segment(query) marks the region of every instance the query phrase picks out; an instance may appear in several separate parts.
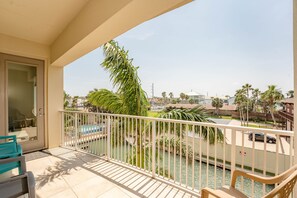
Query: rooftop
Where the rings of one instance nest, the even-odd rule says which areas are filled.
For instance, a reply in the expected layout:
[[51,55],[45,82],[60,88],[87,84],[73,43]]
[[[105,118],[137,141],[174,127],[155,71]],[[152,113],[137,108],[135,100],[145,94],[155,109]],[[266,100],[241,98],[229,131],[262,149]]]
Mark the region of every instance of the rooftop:
[[[193,108],[197,106],[197,104],[169,104],[165,106],[167,107],[182,108],[189,109]],[[229,105],[223,104],[223,107],[219,109],[222,110],[226,110],[235,111],[236,109],[236,105]],[[205,109],[209,110],[213,110],[216,108],[211,105],[205,104],[207,105],[202,105]]]
[[294,103],[294,98],[286,98],[281,101],[283,103],[295,104]]

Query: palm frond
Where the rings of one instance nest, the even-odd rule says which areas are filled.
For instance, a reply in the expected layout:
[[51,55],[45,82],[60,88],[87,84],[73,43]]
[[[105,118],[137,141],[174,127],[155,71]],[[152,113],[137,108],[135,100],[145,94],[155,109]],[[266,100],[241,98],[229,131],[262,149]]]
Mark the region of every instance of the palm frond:
[[[208,118],[205,108],[199,105],[198,104],[195,108],[191,109],[173,109],[167,112],[161,113],[159,117],[169,119],[184,120],[198,122],[207,122],[214,123],[213,121]],[[209,141],[210,145],[215,143],[215,138],[219,142],[223,141],[224,140],[224,136],[221,130],[220,129],[216,129],[212,127],[201,127],[201,134],[205,140],[209,137]],[[183,123],[180,128],[178,125],[176,128],[177,133],[178,137],[180,132],[184,135],[182,136],[187,135],[188,132],[193,131],[197,134],[200,134],[200,127],[198,126],[192,127],[191,125],[188,129]],[[163,127],[171,127],[167,125],[166,125]],[[182,131],[178,130],[181,128]]]
[[123,105],[123,100],[120,95],[112,92],[112,91],[105,89],[100,89],[100,90],[93,92],[90,94],[88,99],[90,103],[91,103],[95,106],[101,107],[107,110],[108,111],[118,114],[122,114],[126,112],[126,106]]
[[118,43],[114,41],[111,41],[104,45],[104,53],[106,58],[101,65],[106,70],[110,73],[110,78],[113,84],[113,86],[117,88],[117,94],[121,95],[123,104],[126,108],[126,114],[133,115],[139,115],[146,116],[147,114],[148,100],[145,91],[142,89],[139,77],[137,72],[138,68],[132,65],[132,59],[129,59],[128,55],[128,51],[125,51],[125,49],[118,46]]

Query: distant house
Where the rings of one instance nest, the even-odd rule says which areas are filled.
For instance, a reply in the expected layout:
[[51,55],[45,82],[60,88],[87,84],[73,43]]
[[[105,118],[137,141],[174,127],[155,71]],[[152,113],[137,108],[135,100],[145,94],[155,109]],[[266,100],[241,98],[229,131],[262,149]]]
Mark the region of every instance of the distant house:
[[205,99],[205,95],[201,94],[191,91],[192,92],[185,93],[189,98],[189,100],[193,100],[194,102],[194,103],[198,104],[199,102],[204,100]]
[[212,99],[213,97],[206,96],[204,99],[205,100],[200,101],[199,103],[203,105],[211,105],[212,103]]
[[284,129],[288,130],[293,131],[294,123],[294,98],[287,98],[281,101],[281,102],[283,105],[283,109],[278,111],[279,116],[283,118],[285,121],[285,125]]

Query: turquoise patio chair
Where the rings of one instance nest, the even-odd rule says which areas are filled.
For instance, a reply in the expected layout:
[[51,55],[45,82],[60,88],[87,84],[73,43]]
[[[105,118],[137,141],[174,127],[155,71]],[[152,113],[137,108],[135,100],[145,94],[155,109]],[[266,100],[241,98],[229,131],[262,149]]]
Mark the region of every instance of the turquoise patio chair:
[[[17,143],[15,134],[12,136],[0,136],[0,141],[2,141],[0,144],[0,160],[3,159],[10,158],[14,158],[22,155],[22,150],[21,145]],[[19,174],[23,174],[22,173],[20,162],[10,162],[12,163],[0,164],[0,174],[6,172],[15,168],[18,168],[19,172]]]
[[33,173],[29,171],[26,171],[26,169],[25,156],[20,156],[20,157],[1,159],[0,161],[0,165],[1,165],[13,162],[19,162],[22,174],[17,175],[6,179],[2,181],[0,181],[0,197],[3,198],[7,198],[18,197],[26,194],[28,195],[23,197],[34,198],[35,198],[35,181]]

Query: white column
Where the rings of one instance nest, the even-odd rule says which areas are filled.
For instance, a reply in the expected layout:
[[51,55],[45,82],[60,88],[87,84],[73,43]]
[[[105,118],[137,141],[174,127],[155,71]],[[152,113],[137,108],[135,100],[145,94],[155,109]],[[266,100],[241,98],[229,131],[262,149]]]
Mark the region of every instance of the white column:
[[47,75],[47,114],[47,136],[48,148],[52,148],[60,146],[61,142],[61,135],[62,131],[61,116],[60,110],[63,110],[63,99],[64,97],[63,92],[64,88],[63,84],[64,78],[63,71],[63,67],[55,67],[50,65],[48,66]]
[[[294,109],[294,164],[297,164],[297,159],[296,154],[297,156],[297,94],[296,96],[297,92],[297,0],[293,0],[293,50],[294,68]],[[297,187],[295,187],[294,190],[294,196],[296,196],[297,192]]]
[[297,151],[296,152],[297,144],[297,94],[296,96],[297,92],[297,0],[293,0],[293,44],[294,56],[293,54],[294,62],[294,94],[295,92],[294,103],[295,107],[294,108],[294,151],[295,155],[294,160],[294,164],[297,164],[297,159],[296,155]]

